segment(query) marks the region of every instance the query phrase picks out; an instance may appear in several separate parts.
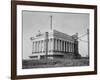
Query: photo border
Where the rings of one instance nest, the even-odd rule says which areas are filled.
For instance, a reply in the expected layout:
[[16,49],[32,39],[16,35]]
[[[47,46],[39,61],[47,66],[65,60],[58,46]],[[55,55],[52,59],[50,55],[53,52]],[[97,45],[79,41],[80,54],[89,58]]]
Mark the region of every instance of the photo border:
[[[25,1],[11,1],[11,79],[13,80],[18,79],[22,79],[37,78],[41,78],[50,77],[54,77],[69,76],[88,75],[97,74],[97,6],[95,5],[87,5],[73,4],[57,3],[41,2]],[[42,6],[55,7],[70,8],[74,8],[89,9],[93,9],[94,11],[94,71],[77,72],[65,73],[60,73],[44,74],[28,75],[17,75],[17,5],[25,5],[38,6]]]

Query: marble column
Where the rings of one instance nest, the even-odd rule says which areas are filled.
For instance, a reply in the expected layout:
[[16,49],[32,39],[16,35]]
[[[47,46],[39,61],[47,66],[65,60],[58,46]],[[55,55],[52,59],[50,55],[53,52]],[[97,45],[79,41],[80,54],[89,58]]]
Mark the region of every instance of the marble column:
[[53,37],[53,51],[55,51],[55,39]]
[[67,46],[68,48],[67,49],[69,53],[69,42],[67,42]]
[[50,40],[48,38],[48,52],[50,49]]
[[63,53],[65,50],[65,41],[63,41]]
[[70,41],[69,43],[69,53],[70,51]]
[[71,41],[70,43],[70,53],[71,51]]
[[33,52],[35,52],[35,41],[34,43],[34,47]]
[[32,54],[34,51],[34,43],[33,41],[32,48]]
[[71,53],[72,51],[72,47],[73,49],[72,45],[72,41],[71,44]]
[[47,54],[50,48],[49,45],[50,47],[50,41],[51,40],[47,39],[47,49],[46,47],[47,52]]
[[39,52],[41,52],[41,39],[39,42]]
[[62,53],[63,51],[63,40],[62,42]]
[[38,41],[38,52],[40,52],[40,41]]
[[43,53],[45,50],[45,40],[43,40]]
[[62,51],[62,40],[60,40],[60,51]]
[[61,41],[61,53],[62,51],[62,39]]
[[66,41],[64,41],[65,45],[64,48],[64,52],[66,52]]
[[36,42],[34,40],[34,53],[35,51],[36,47],[35,49]]
[[57,42],[55,38],[55,52],[57,49]]
[[41,52],[41,39],[39,42],[39,52]]
[[72,44],[72,53],[73,51],[73,42]]
[[72,53],[73,51],[73,42],[72,44]]
[[71,41],[70,43],[70,53],[71,51]]
[[70,43],[71,53],[72,51],[72,43]]
[[51,39],[49,39],[49,52],[51,49]]
[[56,51],[58,51],[58,40],[56,38]]
[[60,52],[61,50],[61,39],[60,41]]
[[59,51],[61,51],[61,40],[59,40]]
[[50,42],[50,51],[54,50],[53,49],[53,39],[51,37]]
[[58,40],[56,38],[56,51],[58,51]]
[[52,37],[51,42],[51,51],[55,50],[54,49],[53,46],[54,48],[54,39]]
[[71,51],[71,41],[70,43],[70,53]]
[[57,52],[58,50],[58,38],[57,40]]
[[58,51],[60,51],[60,40],[58,40]]
[[64,42],[63,40],[63,44],[62,47],[64,53]]
[[63,41],[63,52],[65,52],[65,41]]
[[67,40],[66,42],[66,53],[67,51]]
[[36,47],[35,52],[37,52],[37,40],[36,42],[35,49]]
[[40,52],[40,41],[38,41],[38,52]]
[[66,51],[66,40],[65,42],[65,53]]
[[73,53],[74,51],[74,42],[73,44]]
[[57,52],[59,48],[58,40],[57,38]]
[[37,41],[37,52],[39,52],[39,41]]
[[59,38],[58,40],[58,52],[59,50]]
[[50,52],[52,48],[52,38],[50,38]]
[[44,46],[43,41],[42,39],[41,44],[42,48],[41,46],[41,52],[43,53]]

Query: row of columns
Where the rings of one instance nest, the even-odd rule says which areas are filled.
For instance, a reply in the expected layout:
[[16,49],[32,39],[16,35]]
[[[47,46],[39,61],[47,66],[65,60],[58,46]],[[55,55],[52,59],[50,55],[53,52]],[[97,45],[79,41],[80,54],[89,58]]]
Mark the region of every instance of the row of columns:
[[58,51],[65,52],[74,52],[74,43],[70,42],[57,39],[54,39],[54,50],[60,52]]
[[44,50],[44,42],[46,41],[42,40],[40,41],[34,41],[33,44],[32,52],[35,53],[43,52]]
[[[47,43],[48,41],[48,51],[62,52],[74,52],[74,43],[72,43],[70,42],[57,39],[51,38],[52,39],[48,39]],[[39,41],[33,41],[33,45],[32,52],[35,53],[40,53],[38,52],[42,53],[40,52],[45,52],[46,47],[45,46],[45,40],[41,40]]]

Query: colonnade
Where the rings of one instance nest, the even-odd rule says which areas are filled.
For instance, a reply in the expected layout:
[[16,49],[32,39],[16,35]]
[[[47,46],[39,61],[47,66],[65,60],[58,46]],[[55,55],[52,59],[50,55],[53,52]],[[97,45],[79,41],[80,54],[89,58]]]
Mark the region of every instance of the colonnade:
[[[48,52],[52,52],[50,51],[55,52],[61,52],[65,53],[70,52],[74,52],[74,42],[67,41],[53,38],[49,38],[51,39],[48,39],[47,43],[48,41]],[[46,47],[45,44],[46,41],[44,40],[41,40],[37,41],[33,41],[33,44],[32,53],[41,53],[45,52]]]

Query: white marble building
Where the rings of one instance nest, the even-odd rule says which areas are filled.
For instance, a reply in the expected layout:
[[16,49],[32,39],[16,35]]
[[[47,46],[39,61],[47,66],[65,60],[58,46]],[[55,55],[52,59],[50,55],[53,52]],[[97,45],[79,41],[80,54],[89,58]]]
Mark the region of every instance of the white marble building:
[[50,31],[42,33],[39,32],[36,36],[32,37],[31,36],[32,46],[32,53],[29,57],[31,58],[29,59],[42,59],[46,57],[47,58],[53,59],[54,58],[64,58],[62,57],[69,58],[74,58],[78,56],[79,56],[78,49],[78,42],[77,37],[78,39],[78,34],[76,34],[72,36],[70,36],[64,33],[60,32],[56,30],[50,30]]

